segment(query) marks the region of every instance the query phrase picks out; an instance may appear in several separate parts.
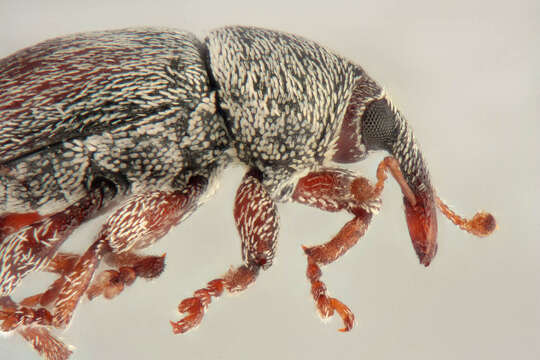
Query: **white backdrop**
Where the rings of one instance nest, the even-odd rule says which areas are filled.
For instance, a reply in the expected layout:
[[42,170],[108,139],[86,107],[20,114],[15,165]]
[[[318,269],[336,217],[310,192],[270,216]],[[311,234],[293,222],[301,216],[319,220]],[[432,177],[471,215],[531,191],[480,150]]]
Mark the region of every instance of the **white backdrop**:
[[[539,221],[537,215],[539,172],[538,144],[539,84],[540,5],[537,0],[497,1],[459,0],[443,3],[426,0],[394,1],[317,2],[193,1],[40,1],[0,0],[0,57],[48,38],[76,32],[142,25],[170,26],[192,31],[202,38],[209,29],[228,24],[254,25],[296,33],[317,41],[362,65],[374,79],[385,86],[393,99],[410,121],[430,166],[434,186],[457,210],[471,217],[478,208],[494,212],[500,229],[490,238],[478,239],[460,231],[440,216],[438,254],[429,269],[419,265],[408,237],[398,185],[390,181],[385,191],[383,208],[363,240],[340,261],[322,270],[330,292],[351,307],[359,323],[348,335],[336,331],[342,324],[335,319],[324,325],[316,315],[305,274],[306,261],[299,245],[323,243],[350,218],[343,214],[328,214],[296,204],[280,205],[281,231],[275,266],[260,276],[256,284],[239,296],[226,296],[212,304],[200,328],[186,335],[173,335],[168,320],[178,320],[177,303],[240,261],[240,245],[232,219],[233,197],[242,175],[241,168],[228,169],[216,197],[147,253],[168,254],[165,273],[154,282],[138,281],[114,301],[98,300],[81,304],[69,329],[60,334],[78,349],[72,359],[320,359],[360,358],[365,359],[540,359]],[[19,337],[0,338],[1,359],[39,359],[36,353]],[[81,250],[88,246],[103,219],[97,219],[76,233],[67,245]],[[36,292],[52,278],[33,275],[16,294],[18,298]],[[382,154],[374,154],[370,159],[352,168],[372,179]]]

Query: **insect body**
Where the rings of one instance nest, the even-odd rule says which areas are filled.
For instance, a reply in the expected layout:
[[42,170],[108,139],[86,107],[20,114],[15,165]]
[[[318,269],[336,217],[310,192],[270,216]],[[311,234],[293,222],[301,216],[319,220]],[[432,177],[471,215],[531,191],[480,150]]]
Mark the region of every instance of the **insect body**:
[[[140,255],[139,250],[150,246],[201,205],[223,168],[235,160],[248,168],[235,197],[234,216],[242,243],[242,265],[227,272],[179,304],[182,320],[171,323],[175,333],[182,333],[199,324],[212,297],[243,290],[255,280],[260,270],[271,267],[279,228],[276,202],[294,201],[331,212],[348,211],[354,217],[325,245],[305,248],[313,298],[322,318],[338,313],[345,323],[343,331],[351,330],[355,317],[346,305],[327,295],[319,267],[333,262],[351,248],[365,232],[373,215],[377,213],[386,175],[389,171],[401,186],[410,236],[421,263],[428,266],[436,251],[436,207],[456,224],[475,235],[487,235],[496,227],[492,215],[480,212],[471,221],[459,217],[440,201],[431,186],[426,165],[407,122],[376,83],[360,67],[310,41],[288,34],[249,27],[228,27],[211,32],[203,43],[189,33],[168,29],[134,29],[80,34],[47,41],[0,59],[0,330],[15,331],[28,340],[46,359],[66,359],[71,351],[48,331],[66,326],[82,296],[113,298],[138,277],[153,278],[162,273],[165,257]],[[119,205],[106,221],[92,245],[82,254],[60,253],[59,248],[77,226],[120,201]],[[48,271],[60,275],[44,292],[15,303],[9,296],[22,280],[31,271]],[[336,165],[362,160],[373,150],[386,150],[391,154],[379,165],[375,184]],[[102,259],[112,268],[94,276]]]

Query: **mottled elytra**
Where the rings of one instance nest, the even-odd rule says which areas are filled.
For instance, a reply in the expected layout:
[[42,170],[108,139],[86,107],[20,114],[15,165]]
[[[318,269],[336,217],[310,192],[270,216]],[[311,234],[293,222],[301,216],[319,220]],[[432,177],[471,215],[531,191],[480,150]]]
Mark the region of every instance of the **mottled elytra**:
[[[244,290],[255,281],[260,270],[272,267],[279,229],[277,202],[293,201],[331,212],[346,211],[353,217],[328,243],[304,248],[312,296],[322,318],[338,313],[347,332],[354,326],[354,315],[343,302],[328,296],[320,267],[340,258],[364,235],[373,216],[380,210],[380,196],[389,172],[402,188],[406,219],[413,245],[422,265],[429,265],[437,250],[437,208],[456,225],[477,236],[489,235],[497,225],[489,213],[479,213],[469,220],[456,215],[439,199],[430,182],[427,167],[409,125],[378,84],[369,77],[361,67],[308,40],[290,34],[249,27],[226,27],[211,32],[202,42],[188,32],[170,29],[140,28],[77,34],[43,42],[0,60],[0,331],[20,333],[46,359],[67,359],[72,351],[49,331],[67,326],[82,296],[114,298],[138,278],[156,278],[164,269],[165,256],[148,256],[139,251],[150,246],[197,209],[205,201],[224,168],[232,162],[242,163],[247,171],[236,193],[233,214],[242,244],[242,264],[215,279],[178,305],[183,318],[171,323],[174,333],[183,333],[200,324],[213,296]],[[65,253],[58,249],[78,226],[118,203],[88,249],[83,254]],[[16,303],[10,296],[26,275],[36,270],[58,274],[57,280],[36,295]],[[358,162],[377,149],[390,153],[377,167],[375,183],[339,167],[339,163]],[[110,268],[97,275],[96,271],[103,259]]]

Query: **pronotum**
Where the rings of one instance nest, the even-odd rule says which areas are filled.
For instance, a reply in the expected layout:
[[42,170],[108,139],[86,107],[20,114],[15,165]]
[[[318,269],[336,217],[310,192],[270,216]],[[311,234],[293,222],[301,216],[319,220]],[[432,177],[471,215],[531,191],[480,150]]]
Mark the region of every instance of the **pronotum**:
[[[346,332],[353,327],[354,315],[344,303],[327,295],[320,268],[343,256],[364,234],[372,218],[380,209],[380,195],[389,172],[402,189],[405,215],[414,248],[422,265],[429,265],[437,250],[437,208],[455,224],[477,236],[489,235],[497,226],[492,215],[482,212],[468,220],[457,215],[438,198],[430,182],[427,167],[409,125],[381,88],[361,67],[311,41],[290,34],[250,27],[226,27],[211,32],[202,42],[189,32],[159,28],[140,28],[77,34],[43,42],[0,60],[0,327],[3,332],[16,332],[29,341],[45,359],[67,359],[72,351],[49,331],[67,326],[82,296],[113,298],[137,278],[157,278],[164,268],[164,257],[145,255],[138,251],[151,245],[203,204],[223,169],[233,161],[245,166],[245,175],[237,191],[233,214],[242,245],[242,263],[211,282],[178,305],[183,318],[171,323],[174,333],[184,333],[200,323],[213,296],[245,290],[256,279],[259,271],[272,265],[279,227],[276,203],[292,201],[331,212],[348,211],[353,217],[327,244],[304,248],[312,295],[321,318],[340,315]],[[65,253],[58,249],[79,224],[116,205],[90,247],[83,254]],[[16,302],[9,296],[29,272],[46,270],[59,276],[44,292]],[[338,164],[358,162],[377,149],[390,153],[377,167],[375,183],[342,168]],[[96,270],[103,260],[110,268],[95,276]]]

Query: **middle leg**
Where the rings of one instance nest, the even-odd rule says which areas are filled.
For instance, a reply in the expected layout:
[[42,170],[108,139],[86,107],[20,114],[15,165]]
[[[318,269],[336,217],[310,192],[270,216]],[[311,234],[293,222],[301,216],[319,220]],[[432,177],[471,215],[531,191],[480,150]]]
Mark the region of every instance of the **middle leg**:
[[226,290],[231,293],[242,291],[255,281],[260,269],[266,269],[271,266],[274,255],[278,232],[278,218],[276,206],[261,183],[262,174],[256,169],[250,171],[245,175],[236,195],[234,210],[234,218],[242,243],[242,257],[244,264],[230,270],[220,278],[210,281],[205,288],[195,291],[194,296],[183,300],[179,305],[179,312],[187,314],[179,321],[171,323],[174,333],[184,333],[201,323],[205,310],[211,301],[211,297],[218,297]]

